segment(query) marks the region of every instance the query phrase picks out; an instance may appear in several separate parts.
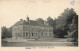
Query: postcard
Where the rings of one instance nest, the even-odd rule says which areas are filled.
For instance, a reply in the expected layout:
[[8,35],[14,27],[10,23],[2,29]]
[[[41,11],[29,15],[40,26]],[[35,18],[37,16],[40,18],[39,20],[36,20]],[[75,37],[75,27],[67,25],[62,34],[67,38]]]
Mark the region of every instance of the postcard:
[[0,25],[1,31],[0,29],[1,34],[0,35],[1,39],[0,44],[1,45],[0,48],[1,51],[29,51],[27,50],[36,51],[34,50],[42,51],[46,50],[46,51],[50,50],[51,51],[80,51],[79,46],[80,48],[79,42],[80,44],[79,39],[79,21],[80,17],[79,19],[80,11],[79,13],[80,6],[79,8],[80,2],[79,0],[0,0]]

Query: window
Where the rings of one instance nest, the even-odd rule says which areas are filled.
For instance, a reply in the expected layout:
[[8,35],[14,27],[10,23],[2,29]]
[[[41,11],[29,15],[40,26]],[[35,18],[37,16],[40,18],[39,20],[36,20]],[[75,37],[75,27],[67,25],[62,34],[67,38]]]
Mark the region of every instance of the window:
[[42,37],[43,35],[43,31],[41,35]]
[[49,29],[50,32],[54,30],[50,29]]
[[48,34],[51,35],[51,33]]
[[37,36],[37,33],[36,34]]
[[33,37],[33,32],[32,35]]
[[52,33],[49,33],[49,37],[53,36],[52,35]]
[[25,31],[23,34],[23,37],[25,37]]
[[28,33],[26,31],[26,36],[28,36]]

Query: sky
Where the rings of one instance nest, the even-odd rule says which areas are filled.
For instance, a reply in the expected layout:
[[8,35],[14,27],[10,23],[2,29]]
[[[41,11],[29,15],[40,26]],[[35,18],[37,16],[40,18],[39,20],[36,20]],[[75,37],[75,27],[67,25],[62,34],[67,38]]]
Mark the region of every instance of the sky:
[[[39,18],[41,18],[45,20],[50,16],[51,16],[51,18],[55,19],[56,18],[65,10],[63,9],[70,8],[74,8],[77,14],[79,15],[80,12],[79,11],[80,6],[79,8],[80,3],[79,5],[80,1],[80,0],[0,0],[0,27],[5,26],[9,28],[10,27],[14,24],[21,19],[22,19],[26,20],[27,16],[28,15],[31,20],[35,20]],[[74,4],[71,4],[72,1],[74,1]]]

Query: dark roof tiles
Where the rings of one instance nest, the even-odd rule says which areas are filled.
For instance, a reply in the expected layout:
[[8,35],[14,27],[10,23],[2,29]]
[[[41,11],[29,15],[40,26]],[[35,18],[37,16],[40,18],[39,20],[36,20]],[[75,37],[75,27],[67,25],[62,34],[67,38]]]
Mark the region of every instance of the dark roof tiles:
[[17,22],[13,25],[15,26],[16,25],[22,25],[26,24],[24,25],[28,24],[25,20],[21,20]]
[[29,25],[40,26],[45,26],[45,25],[37,21],[33,20],[28,20],[31,22],[29,23],[25,20],[21,20],[17,22],[12,26],[21,25]]

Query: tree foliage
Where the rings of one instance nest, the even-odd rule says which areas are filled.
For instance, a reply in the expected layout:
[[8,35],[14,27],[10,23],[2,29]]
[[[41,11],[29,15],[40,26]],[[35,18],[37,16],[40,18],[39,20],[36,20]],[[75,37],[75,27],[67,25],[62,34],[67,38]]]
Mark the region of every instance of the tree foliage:
[[48,22],[49,26],[52,26],[53,28],[53,19],[49,16],[47,19],[47,24]]
[[41,18],[39,18],[35,21],[38,21],[39,24],[44,24],[44,20]]
[[[78,28],[78,16],[76,15],[76,13],[73,8],[69,9],[68,8],[64,10],[64,12],[57,18],[57,20],[56,20],[56,30],[54,30],[54,33],[57,34],[57,36],[59,36],[59,34],[61,34],[64,35],[63,37],[68,34],[67,32],[72,29],[74,29],[74,26],[75,28]],[[60,31],[63,31],[63,32],[60,32]],[[65,32],[64,34],[63,32]],[[59,30],[61,30],[59,31]],[[72,34],[73,35],[73,34]],[[62,36],[61,36],[62,37]]]
[[2,27],[2,33],[1,31],[2,35],[2,39],[7,38],[11,38],[12,37],[12,33],[11,30],[5,27]]

